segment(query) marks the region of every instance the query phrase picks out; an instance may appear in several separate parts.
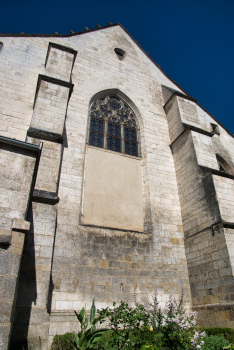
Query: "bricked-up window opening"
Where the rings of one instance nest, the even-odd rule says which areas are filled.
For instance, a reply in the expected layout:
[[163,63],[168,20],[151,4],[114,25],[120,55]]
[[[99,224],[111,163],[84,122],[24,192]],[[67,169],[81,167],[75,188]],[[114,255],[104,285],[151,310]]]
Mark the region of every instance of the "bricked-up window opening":
[[117,96],[109,95],[98,99],[93,102],[90,108],[89,142],[89,145],[114,151],[116,152],[123,153],[138,157],[139,155],[139,131],[137,127],[136,117],[134,113],[127,103]]

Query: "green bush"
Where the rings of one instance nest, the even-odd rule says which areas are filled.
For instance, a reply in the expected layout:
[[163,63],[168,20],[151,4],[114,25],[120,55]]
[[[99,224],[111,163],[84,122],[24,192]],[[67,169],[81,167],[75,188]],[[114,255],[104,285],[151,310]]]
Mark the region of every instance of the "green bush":
[[71,343],[67,337],[68,336],[74,338],[74,333],[67,333],[63,335],[55,335],[53,339],[52,345],[51,346],[51,350],[73,350],[75,349],[73,345]]
[[206,335],[209,336],[214,335],[216,336],[223,335],[225,339],[226,339],[232,344],[234,344],[234,329],[230,328],[212,327],[207,328],[203,327],[198,329],[198,330],[202,332],[205,331]]
[[225,339],[223,335],[212,335],[208,336],[205,336],[203,339],[203,340],[205,343],[202,347],[202,349],[207,350],[223,350],[223,346],[224,347],[228,345],[229,345],[229,341]]

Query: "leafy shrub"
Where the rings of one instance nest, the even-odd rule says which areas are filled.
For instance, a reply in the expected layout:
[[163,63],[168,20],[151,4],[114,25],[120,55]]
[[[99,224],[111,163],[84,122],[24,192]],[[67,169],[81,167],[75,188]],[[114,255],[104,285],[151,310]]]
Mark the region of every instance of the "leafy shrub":
[[220,336],[215,335],[211,335],[209,336],[205,336],[203,340],[204,340],[205,344],[202,347],[202,349],[207,350],[223,350],[223,346],[224,347],[228,345],[229,345],[229,341],[225,339],[223,335],[218,335]]
[[[112,331],[109,344],[114,349],[122,350],[129,349],[137,349],[143,345],[148,346],[153,346],[157,348],[167,348],[171,350],[186,350],[194,348],[200,349],[204,342],[202,339],[205,335],[205,333],[200,334],[199,332],[194,330],[196,323],[197,312],[195,312],[190,316],[186,314],[183,305],[183,292],[177,302],[171,294],[165,306],[164,312],[161,311],[157,298],[157,290],[152,294],[152,303],[149,302],[143,303],[138,302],[135,294],[135,307],[131,307],[126,303],[122,301],[118,307],[114,302],[112,308],[108,308],[98,311],[102,318],[107,318],[109,322],[109,326]],[[149,339],[144,338],[146,333]],[[136,339],[132,339],[135,334]],[[150,331],[152,332],[149,337]]]
[[218,335],[223,335],[225,339],[227,339],[230,343],[234,344],[234,329],[230,328],[212,327],[207,328],[203,327],[198,329],[200,330],[198,331],[205,331],[206,335],[210,336],[213,335],[220,336]]
[[52,345],[51,346],[51,350],[73,350],[75,349],[73,345],[71,343],[67,337],[68,336],[72,337],[74,340],[74,334],[72,333],[67,333],[63,335],[55,335],[53,339]]

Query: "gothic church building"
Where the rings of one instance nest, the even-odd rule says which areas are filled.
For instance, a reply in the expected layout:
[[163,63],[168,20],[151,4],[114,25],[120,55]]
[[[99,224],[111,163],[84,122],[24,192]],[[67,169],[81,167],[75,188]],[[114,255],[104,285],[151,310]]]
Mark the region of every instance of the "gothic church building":
[[223,326],[234,327],[234,235],[234,136],[195,100],[166,75],[125,29],[118,23],[78,33],[45,35],[0,34],[0,346],[2,350],[22,348],[27,342],[30,349],[49,349],[53,336],[77,330],[77,323],[73,310],[79,310],[85,305],[89,308],[94,297],[98,309],[122,300],[132,303],[134,291],[140,300],[148,300],[154,289],[158,288],[160,304],[164,305],[170,292],[177,296],[183,288],[187,309],[199,311],[198,320],[201,326]]

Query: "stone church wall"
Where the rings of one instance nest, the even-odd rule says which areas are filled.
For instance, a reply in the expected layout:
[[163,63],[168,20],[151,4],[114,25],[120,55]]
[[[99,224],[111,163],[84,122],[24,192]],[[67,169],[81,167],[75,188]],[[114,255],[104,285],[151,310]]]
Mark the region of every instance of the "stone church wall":
[[[0,54],[0,134],[36,145],[44,143],[35,187],[27,219],[31,224],[24,248],[11,346],[27,340],[32,349],[47,349],[54,335],[77,329],[72,310],[80,310],[85,303],[88,309],[94,296],[97,308],[109,306],[115,301],[133,301],[133,292],[137,292],[139,300],[148,300],[154,289],[158,289],[160,303],[164,306],[170,292],[178,295],[183,287],[187,307],[191,308],[191,295],[195,307],[202,307],[210,303],[224,303],[224,295],[227,291],[230,305],[232,296],[230,280],[232,275],[229,253],[225,242],[232,239],[223,225],[217,228],[214,236],[210,227],[221,220],[215,189],[212,171],[219,172],[215,154],[219,152],[233,160],[234,147],[228,152],[228,141],[232,137],[220,126],[220,136],[213,135],[211,125],[214,120],[198,107],[195,100],[187,96],[153,63],[120,26],[116,25],[100,30],[67,37],[2,37],[3,44]],[[86,199],[85,180],[95,181],[95,170],[88,174],[86,169],[88,117],[90,104],[99,93],[117,95],[126,101],[135,113],[140,129],[140,156],[138,160],[138,191],[142,196],[142,203],[136,203],[143,212],[141,223],[136,231],[133,227],[124,228],[119,215],[120,227],[106,227],[99,222],[86,223],[83,219],[83,204],[92,202],[92,194]],[[219,238],[226,265],[222,268],[217,242]],[[124,59],[118,57],[114,50],[118,46],[126,52]],[[223,269],[227,267],[227,277],[222,277]],[[222,290],[217,289],[222,280],[225,284]],[[213,268],[204,272],[204,264]],[[118,171],[123,171],[125,166],[120,163]],[[205,263],[206,255],[211,264]],[[209,287],[215,280],[216,286]],[[107,151],[98,148],[99,153]],[[206,286],[201,284],[207,278]],[[208,309],[202,315],[209,315]],[[132,157],[121,155],[127,159]],[[219,315],[216,320],[219,325]]]

